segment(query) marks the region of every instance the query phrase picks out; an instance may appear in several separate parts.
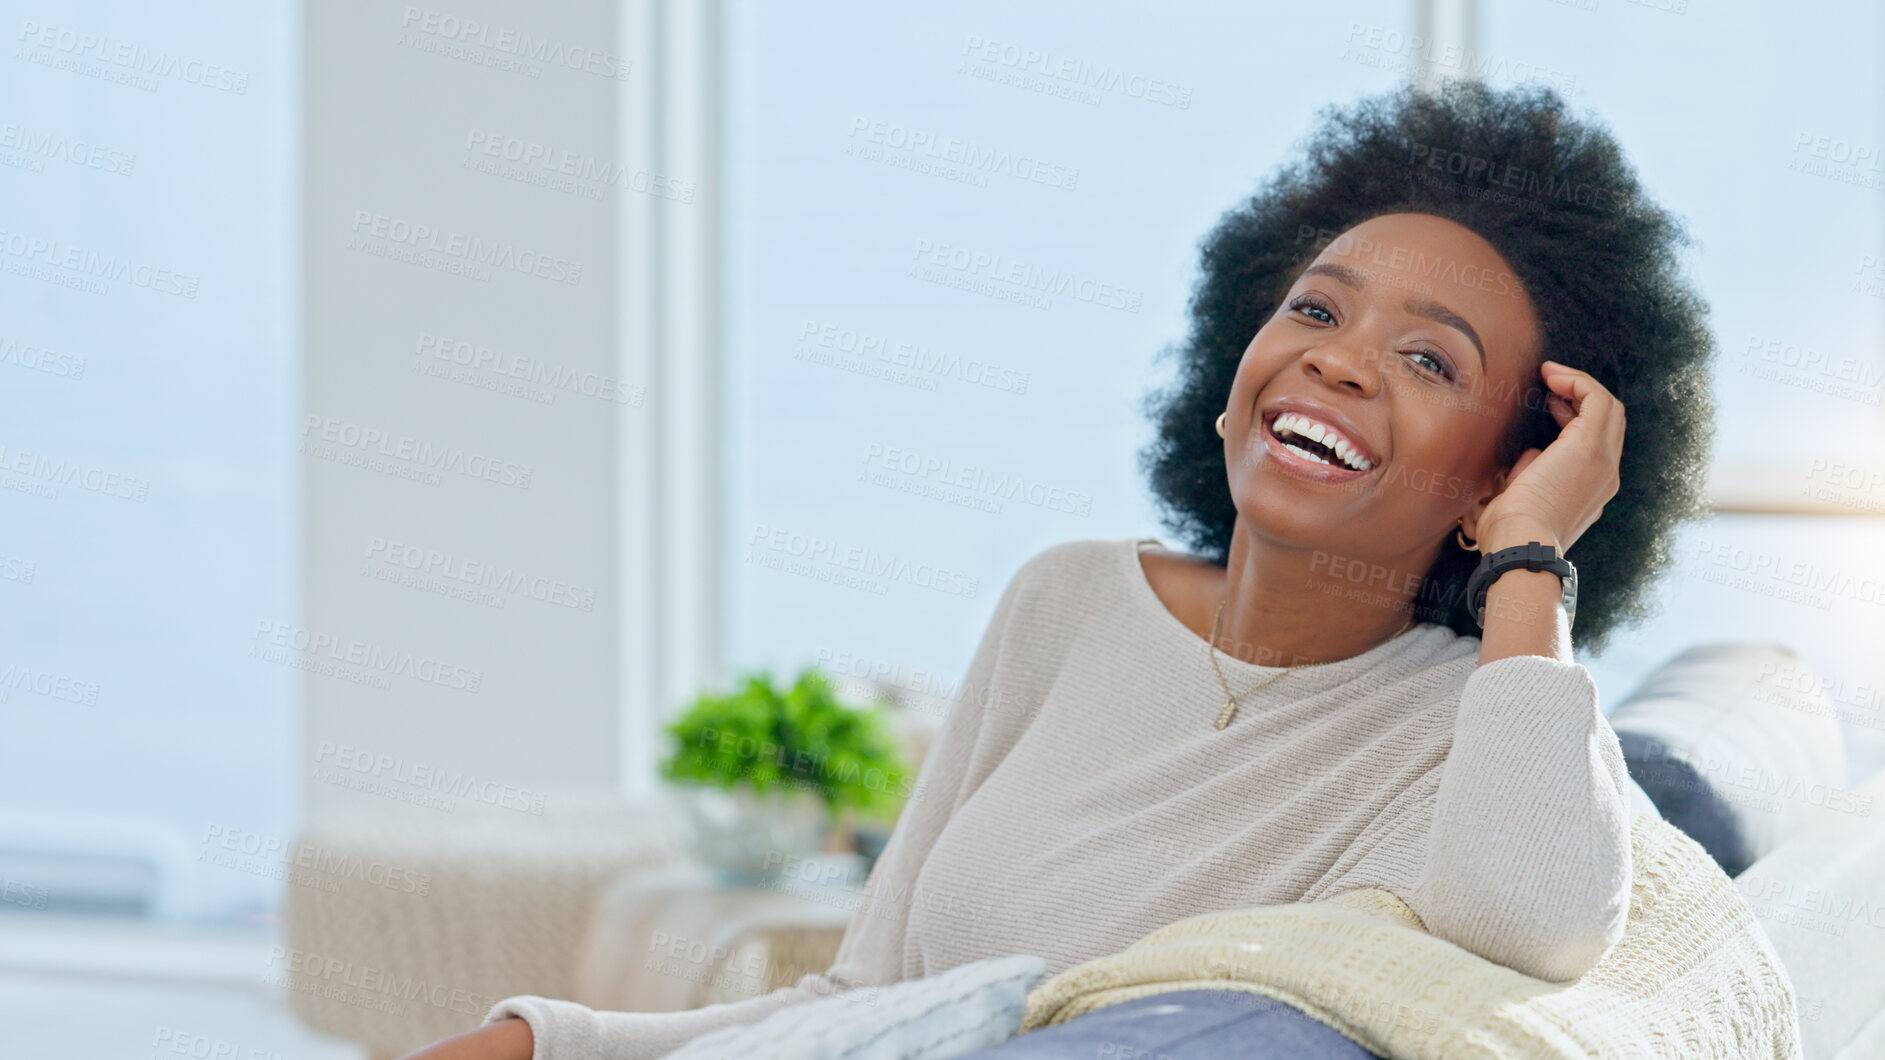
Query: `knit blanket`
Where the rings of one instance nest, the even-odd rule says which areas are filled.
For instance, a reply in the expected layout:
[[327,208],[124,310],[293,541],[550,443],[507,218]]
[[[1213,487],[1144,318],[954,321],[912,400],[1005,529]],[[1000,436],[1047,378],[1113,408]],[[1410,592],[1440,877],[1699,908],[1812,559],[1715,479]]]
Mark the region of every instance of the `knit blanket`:
[[1649,814],[1632,817],[1633,881],[1626,933],[1584,976],[1557,984],[1518,973],[1432,935],[1405,902],[1379,888],[1350,891],[1318,902],[1228,910],[1192,917],[1161,928],[1119,953],[1076,966],[1038,985],[1029,995],[1021,1031],[1059,1023],[1094,1009],[1154,994],[1187,989],[1238,989],[1270,996],[1302,1009],[1377,1054],[1400,1060],[1473,1058],[1579,1060],[1590,1057],[1772,1058],[1794,1060],[1802,1056],[1794,992],[1788,975],[1751,909],[1703,848],[1675,827]]

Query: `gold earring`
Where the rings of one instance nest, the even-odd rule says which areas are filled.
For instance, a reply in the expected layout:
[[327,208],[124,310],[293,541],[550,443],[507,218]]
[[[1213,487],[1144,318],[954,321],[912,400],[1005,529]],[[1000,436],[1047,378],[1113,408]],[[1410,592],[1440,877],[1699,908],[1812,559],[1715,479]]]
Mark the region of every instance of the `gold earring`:
[[1227,437],[1226,424],[1227,412],[1220,414],[1216,421],[1216,431],[1221,438]]
[[1462,549],[1471,552],[1477,551],[1477,544],[1476,540],[1469,544],[1463,534],[1463,518],[1460,523],[1456,528],[1456,540]]

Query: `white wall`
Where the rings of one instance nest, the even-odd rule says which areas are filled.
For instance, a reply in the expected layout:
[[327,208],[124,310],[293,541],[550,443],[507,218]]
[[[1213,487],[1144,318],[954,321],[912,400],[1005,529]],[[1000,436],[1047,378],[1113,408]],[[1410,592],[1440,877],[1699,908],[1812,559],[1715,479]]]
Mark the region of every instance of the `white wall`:
[[[326,637],[337,643],[301,653],[337,667],[338,673],[306,672],[302,779],[310,812],[344,804],[426,814],[405,800],[438,780],[506,783],[537,792],[553,784],[614,784],[616,769],[615,441],[618,417],[641,415],[642,381],[615,378],[615,209],[625,191],[606,183],[616,158],[616,8],[606,0],[582,0],[530,8],[469,0],[444,9],[381,3],[312,3],[306,12],[305,361],[305,617],[287,639]],[[399,796],[355,790],[331,780],[343,746],[400,763],[342,775],[378,779]],[[493,351],[466,368],[421,346],[427,334]],[[395,658],[387,688],[358,680],[377,671],[345,660]],[[478,587],[475,565],[522,588]],[[430,588],[382,579],[390,571],[422,578]]]

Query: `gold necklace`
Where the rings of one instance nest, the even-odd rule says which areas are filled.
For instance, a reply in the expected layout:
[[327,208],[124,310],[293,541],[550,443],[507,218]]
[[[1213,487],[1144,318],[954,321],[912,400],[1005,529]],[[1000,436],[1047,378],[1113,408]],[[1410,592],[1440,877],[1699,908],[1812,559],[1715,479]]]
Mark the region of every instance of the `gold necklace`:
[[[1218,663],[1215,643],[1225,602],[1221,600],[1214,617],[1211,636],[1208,643],[1211,663],[1226,694],[1226,699],[1216,721],[1216,727],[1221,730],[1228,725],[1235,713],[1241,699],[1247,697],[1272,682],[1297,670],[1329,665],[1346,660],[1332,660],[1322,663],[1303,664],[1285,669],[1280,673],[1267,678],[1241,695],[1233,695]],[[1387,639],[1391,640],[1403,633],[1414,623],[1411,614],[1408,621]]]

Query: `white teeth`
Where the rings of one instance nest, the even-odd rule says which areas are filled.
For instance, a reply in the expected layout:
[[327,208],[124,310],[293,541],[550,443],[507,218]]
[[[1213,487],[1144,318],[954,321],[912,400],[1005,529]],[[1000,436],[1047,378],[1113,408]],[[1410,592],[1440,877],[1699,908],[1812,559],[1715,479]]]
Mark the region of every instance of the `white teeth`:
[[1329,461],[1314,453],[1296,446],[1290,444],[1289,448],[1299,456],[1322,464],[1329,465]]
[[[1372,469],[1372,462],[1361,456],[1350,442],[1331,428],[1293,412],[1287,412],[1278,416],[1271,427],[1279,436],[1286,435],[1301,436],[1322,444],[1334,450],[1345,466],[1354,470],[1366,471]],[[1306,457],[1331,466],[1338,466],[1316,454],[1291,446]]]

